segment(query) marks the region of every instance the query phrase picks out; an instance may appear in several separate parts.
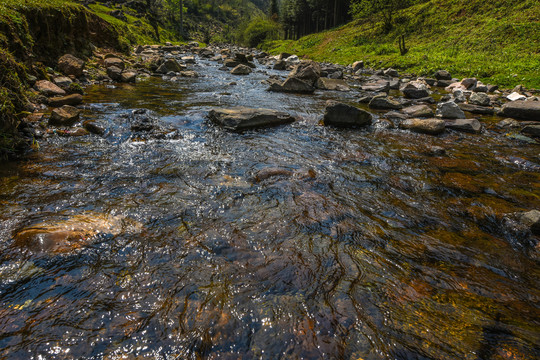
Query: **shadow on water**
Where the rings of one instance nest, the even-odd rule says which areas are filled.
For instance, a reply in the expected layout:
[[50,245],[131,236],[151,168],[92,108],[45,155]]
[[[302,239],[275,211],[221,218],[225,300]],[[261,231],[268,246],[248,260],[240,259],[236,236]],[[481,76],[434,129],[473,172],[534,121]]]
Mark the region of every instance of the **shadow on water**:
[[[520,145],[494,131],[479,136],[450,132],[436,138],[393,129],[342,130],[318,126],[327,99],[356,102],[355,93],[318,92],[311,97],[266,92],[261,81],[278,72],[260,67],[248,77],[236,77],[220,70],[216,64],[199,59],[199,78],[168,82],[153,78],[134,85],[88,87],[84,115],[108,129],[103,137],[72,138],[50,137],[27,162],[1,165],[0,182],[0,357],[8,359],[127,359],[150,358],[175,359],[536,359],[539,345],[540,294],[538,258],[512,244],[502,225],[504,214],[536,208],[540,199],[539,148]],[[209,108],[240,105],[286,110],[299,118],[293,125],[236,134],[221,130],[204,118]],[[50,238],[67,246],[43,246],[39,228],[55,232]],[[432,145],[446,148],[444,156],[429,153]],[[157,129],[151,137],[140,133],[141,127]]]

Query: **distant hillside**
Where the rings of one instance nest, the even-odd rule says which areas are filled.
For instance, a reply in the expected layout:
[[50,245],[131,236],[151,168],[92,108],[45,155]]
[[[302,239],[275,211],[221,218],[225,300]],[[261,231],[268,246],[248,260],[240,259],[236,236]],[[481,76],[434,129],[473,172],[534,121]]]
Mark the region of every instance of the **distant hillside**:
[[[274,53],[291,52],[320,61],[326,61],[348,64],[358,60],[365,60],[375,68],[392,67],[421,75],[432,75],[437,69],[446,69],[456,76],[473,76],[489,82],[509,87],[519,84],[540,89],[540,2],[536,0],[493,0],[489,1],[479,0],[458,1],[452,0],[431,0],[394,13],[395,24],[392,30],[385,33],[382,23],[375,18],[357,20],[337,29],[307,36],[295,41],[282,41],[266,43],[264,47]],[[404,34],[408,51],[404,56],[399,53],[398,38]]]

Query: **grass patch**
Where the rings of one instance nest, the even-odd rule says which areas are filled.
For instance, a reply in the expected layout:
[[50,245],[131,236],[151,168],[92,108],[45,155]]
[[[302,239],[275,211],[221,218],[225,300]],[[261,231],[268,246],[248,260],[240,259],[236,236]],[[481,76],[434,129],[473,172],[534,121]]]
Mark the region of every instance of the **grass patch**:
[[[396,17],[401,21],[388,33],[384,33],[381,23],[355,21],[337,29],[307,36],[296,41],[277,41],[264,43],[264,48],[272,53],[290,52],[319,61],[333,62],[345,65],[361,59],[378,68],[391,67],[423,76],[431,76],[436,70],[446,69],[457,77],[476,77],[485,82],[510,87],[520,84],[532,88],[540,88],[540,3],[535,0],[526,0],[519,2],[504,0],[493,0],[489,2],[478,0],[470,0],[466,2],[451,0],[434,0],[397,12]],[[406,34],[406,42],[409,52],[403,56],[400,55],[397,41],[400,34]]]

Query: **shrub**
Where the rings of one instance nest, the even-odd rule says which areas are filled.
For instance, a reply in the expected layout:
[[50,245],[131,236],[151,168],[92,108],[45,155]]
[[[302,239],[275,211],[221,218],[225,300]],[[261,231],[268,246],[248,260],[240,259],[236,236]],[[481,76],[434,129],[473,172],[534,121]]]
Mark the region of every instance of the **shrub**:
[[258,18],[250,22],[242,33],[242,39],[245,44],[250,47],[256,47],[263,42],[267,40],[275,40],[279,38],[280,31],[281,29],[279,24],[271,20],[264,18]]

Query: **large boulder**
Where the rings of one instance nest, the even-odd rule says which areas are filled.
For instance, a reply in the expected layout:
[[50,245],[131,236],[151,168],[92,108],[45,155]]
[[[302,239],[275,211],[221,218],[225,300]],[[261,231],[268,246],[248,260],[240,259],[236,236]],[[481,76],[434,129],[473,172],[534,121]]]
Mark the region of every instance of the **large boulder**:
[[183,70],[185,70],[185,66],[180,65],[177,61],[172,59],[167,59],[164,63],[160,65],[156,71],[157,72],[162,74],[166,74],[170,72],[179,72]]
[[520,215],[520,222],[527,227],[528,227],[533,234],[540,235],[540,211],[536,210],[530,210],[532,211],[525,212]]
[[462,119],[466,118],[464,113],[461,109],[456,103],[452,101],[447,101],[449,102],[438,103],[437,108],[436,115],[442,118],[449,119]]
[[268,91],[281,92],[312,94],[316,89],[311,85],[300,79],[293,77],[289,77],[282,83],[276,82],[272,83],[268,89]]
[[246,65],[242,64],[239,64],[230,71],[231,74],[236,75],[247,75],[251,73],[252,71],[250,67]]
[[85,66],[85,62],[83,60],[76,57],[70,54],[66,54],[61,57],[58,61],[58,69],[66,75],[71,75],[77,77],[83,76],[83,71]]
[[80,110],[72,106],[68,105],[65,105],[61,107],[53,110],[49,119],[49,125],[56,126],[71,126],[75,124],[79,120]]
[[65,91],[58,86],[47,80],[40,80],[35,83],[34,88],[43,95],[48,96],[52,96],[65,95],[66,93]]
[[120,76],[120,81],[126,83],[132,83],[136,82],[137,73],[133,71],[124,71],[126,72],[122,72]]
[[323,121],[325,126],[348,127],[361,127],[369,125],[372,123],[372,114],[364,110],[342,103],[331,103],[326,107]]
[[502,112],[504,116],[513,118],[518,119],[534,121],[540,121],[540,101],[513,101],[505,104],[502,108]]
[[233,107],[235,108],[223,109],[214,109],[209,112],[208,117],[211,121],[227,129],[235,131],[239,131],[256,128],[275,126],[290,123],[295,121],[294,117],[284,112],[268,109],[261,109],[242,107]]
[[316,85],[318,89],[326,90],[343,91],[349,91],[351,90],[347,83],[344,80],[340,79],[334,79],[321,77],[317,81]]
[[424,81],[419,80],[415,81],[412,81],[403,85],[400,89],[407,98],[416,99],[424,98],[430,95],[429,85]]
[[303,81],[307,83],[312,86],[315,86],[316,82],[321,76],[321,69],[319,64],[313,61],[303,61],[295,67],[291,73],[289,74],[289,78],[295,78]]
[[81,104],[83,101],[83,96],[80,94],[72,94],[66,96],[49,98],[48,102],[49,106],[54,107],[60,107],[65,105],[69,105],[73,106]]
[[69,77],[63,76],[58,76],[60,77],[55,77],[53,80],[54,84],[58,86],[63,89],[68,89],[69,87],[73,82]]
[[400,123],[400,128],[409,130],[415,132],[433,135],[437,135],[442,133],[445,129],[445,120],[435,119],[409,119],[405,120]]
[[369,103],[369,107],[375,109],[385,109],[398,110],[402,109],[403,105],[393,98],[385,95],[380,95],[373,97],[371,101]]

